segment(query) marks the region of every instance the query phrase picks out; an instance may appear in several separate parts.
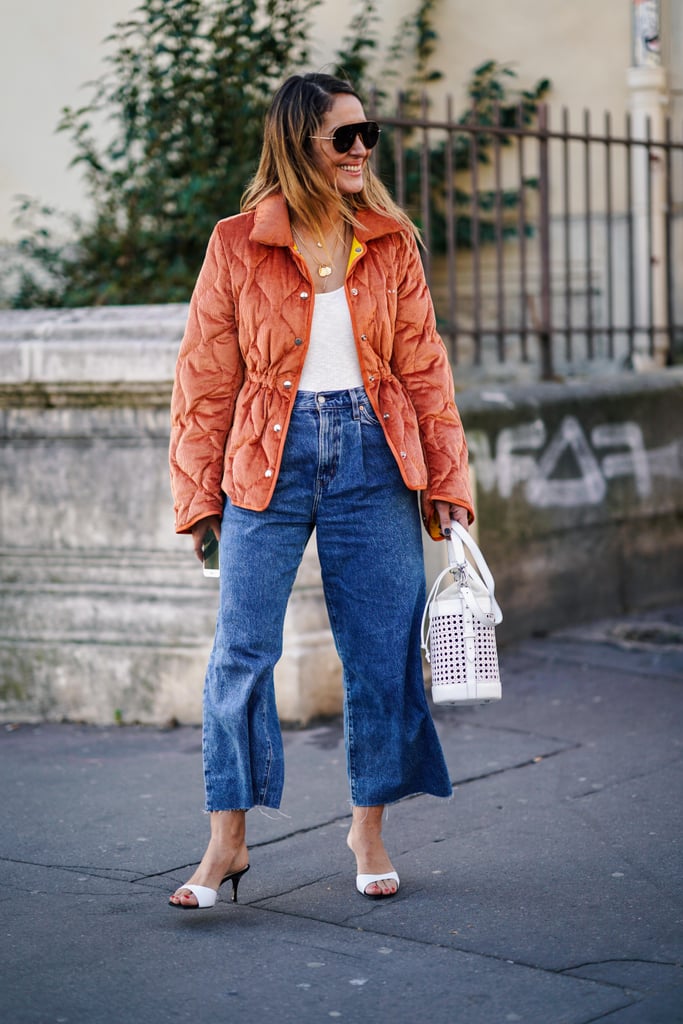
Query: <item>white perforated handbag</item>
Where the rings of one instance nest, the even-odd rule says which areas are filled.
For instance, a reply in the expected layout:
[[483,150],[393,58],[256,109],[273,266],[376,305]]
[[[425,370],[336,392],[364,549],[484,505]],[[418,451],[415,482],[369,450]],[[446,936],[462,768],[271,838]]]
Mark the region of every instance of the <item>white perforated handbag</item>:
[[[502,695],[494,626],[502,620],[502,613],[494,595],[495,586],[493,578],[480,550],[466,529],[453,520],[448,544],[449,566],[439,574],[428,596],[422,620],[422,647],[431,666],[432,681],[431,687],[434,704],[462,705],[486,703],[500,699]],[[442,581],[450,572],[455,581],[439,593]],[[466,556],[465,547],[470,552],[478,573]]]

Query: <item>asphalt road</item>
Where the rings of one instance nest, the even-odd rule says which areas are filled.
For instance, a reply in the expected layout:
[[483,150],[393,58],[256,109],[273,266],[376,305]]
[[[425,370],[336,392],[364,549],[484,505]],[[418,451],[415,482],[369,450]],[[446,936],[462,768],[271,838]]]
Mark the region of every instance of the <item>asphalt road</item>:
[[402,883],[392,900],[370,901],[355,893],[352,858],[344,843],[350,816],[340,721],[285,733],[287,785],[281,814],[249,812],[250,872],[242,881],[238,906],[224,898],[209,912],[183,912],[167,906],[167,894],[186,879],[203,851],[209,826],[203,813],[199,729],[95,728],[69,724],[9,724],[0,727],[0,777],[3,817],[0,858],[3,879],[1,1020],[6,1024],[166,1024],[174,1021],[303,1024],[328,1021],[451,1024],[672,1024],[683,1021],[682,793],[683,695],[683,608],[670,608],[631,620],[607,622],[523,642],[501,652],[504,701],[476,709],[442,709],[435,715],[456,790],[452,801],[415,797],[390,808],[384,832]]

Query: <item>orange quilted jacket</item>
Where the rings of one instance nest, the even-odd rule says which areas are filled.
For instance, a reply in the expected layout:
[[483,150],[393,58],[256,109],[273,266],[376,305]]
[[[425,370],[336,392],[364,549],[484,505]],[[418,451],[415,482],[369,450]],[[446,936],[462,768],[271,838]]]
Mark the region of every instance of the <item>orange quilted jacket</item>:
[[[170,460],[177,533],[188,532],[199,519],[222,512],[224,491],[239,507],[263,511],[268,505],[277,481],[289,420],[308,346],[315,294],[307,267],[295,248],[286,205],[280,195],[263,200],[255,211],[221,220],[213,231],[204,262],[191,299],[187,325],[178,358],[172,404]],[[434,314],[416,243],[393,219],[364,211],[352,245],[345,285],[365,388],[408,488],[422,491],[423,513],[431,535],[438,537],[432,501],[439,498],[465,507],[473,520],[472,501],[468,485],[466,440],[454,401],[452,377],[444,345],[436,331]]]

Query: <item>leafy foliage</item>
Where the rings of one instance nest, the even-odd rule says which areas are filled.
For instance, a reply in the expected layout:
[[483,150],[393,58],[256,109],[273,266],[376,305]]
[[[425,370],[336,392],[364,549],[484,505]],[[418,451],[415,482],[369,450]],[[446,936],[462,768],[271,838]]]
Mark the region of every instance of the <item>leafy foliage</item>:
[[[48,271],[47,283],[29,282],[25,273],[18,292],[22,302],[39,300],[44,306],[175,301],[186,299],[211,230],[219,215],[237,211],[244,185],[253,172],[260,147],[263,116],[274,87],[287,68],[304,66],[308,59],[308,15],[320,0],[143,0],[130,20],[118,24],[108,42],[114,47],[89,104],[79,109],[65,109],[59,128],[70,135],[76,151],[72,164],[81,167],[94,212],[88,222],[75,222],[77,243],[62,240],[54,227],[27,234],[21,249]],[[105,119],[113,124],[112,138],[102,151],[92,127]],[[23,202],[23,217],[34,223],[45,211],[36,204]]]
[[[488,61],[474,71],[468,87],[470,106],[454,123],[463,129],[456,130],[428,150],[428,186],[431,227],[430,248],[436,252],[445,251],[447,243],[447,190],[453,190],[456,247],[471,247],[475,230],[480,244],[495,240],[500,219],[502,238],[513,236],[519,231],[517,211],[522,200],[520,189],[479,188],[474,195],[458,183],[464,175],[470,184],[473,165],[490,166],[496,145],[494,134],[486,128],[495,128],[501,150],[513,144],[513,136],[503,130],[530,126],[535,119],[538,108],[551,86],[548,79],[539,80],[532,89],[520,90],[515,88],[517,75],[513,69],[496,61]],[[402,171],[405,192],[404,203],[416,223],[422,224],[422,144],[414,139],[415,133],[397,127],[392,130],[390,143],[382,147],[380,168],[383,176],[389,183],[396,178],[395,145],[393,137],[397,130],[401,132]],[[414,90],[403,95],[402,112],[404,117],[417,116],[421,97]],[[539,186],[536,178],[526,177],[523,183],[525,189],[534,191]],[[449,182],[449,168],[454,177]]]

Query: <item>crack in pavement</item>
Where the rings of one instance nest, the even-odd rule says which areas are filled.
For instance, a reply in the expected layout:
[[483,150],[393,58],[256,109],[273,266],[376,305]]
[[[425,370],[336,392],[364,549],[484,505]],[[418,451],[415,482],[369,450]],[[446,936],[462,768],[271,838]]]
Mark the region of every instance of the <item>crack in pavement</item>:
[[[633,999],[624,1003],[620,1007],[615,1007],[605,1012],[598,1015],[576,1023],[579,1024],[598,1024],[598,1022],[607,1020],[615,1014],[620,1012],[620,1011],[637,1005],[643,1000],[639,999]],[[626,991],[623,992],[624,996],[626,997]]]
[[464,785],[501,775],[514,771],[529,767],[534,767],[546,761],[565,753],[581,749],[584,744],[573,742],[574,743],[567,742],[565,746],[560,749],[550,751],[544,754],[533,757],[513,765],[491,770],[481,774],[477,774],[470,776],[458,781],[452,781],[453,788],[456,789]]
[[[471,776],[450,780],[454,790],[469,784],[502,775],[510,771],[515,771],[528,767],[536,766],[544,761],[570,751],[581,749],[582,744],[559,740],[553,740],[565,744],[561,749],[553,750],[541,755],[510,765],[485,771]],[[301,827],[287,832],[281,835],[248,844],[250,850],[263,848],[287,841],[345,821],[350,821],[352,816],[351,812],[344,812],[311,825]],[[173,872],[196,866],[198,862],[193,863],[139,876],[133,881],[141,881],[166,875]],[[404,798],[400,803],[412,801],[423,794],[415,794]]]
[[647,778],[668,768],[680,764],[681,760],[680,754],[669,760],[664,761],[649,770],[629,775],[624,775],[617,778],[610,782],[597,784],[583,792],[568,795],[567,799],[572,801],[584,799],[586,797],[606,792],[614,788],[640,780]]
[[618,958],[613,957],[604,960],[590,961],[562,969],[560,973],[582,970],[588,968],[608,966],[616,964],[642,964],[648,966],[658,966],[671,967],[680,969],[683,965],[681,962],[649,959],[634,957],[628,957]]
[[301,884],[292,886],[290,889],[280,891],[274,894],[256,898],[252,900],[247,899],[243,905],[256,907],[260,909],[261,905],[290,894],[317,884],[340,876],[342,872],[336,871],[312,879]]
[[[86,865],[74,865],[52,864],[22,859],[0,855],[0,863],[14,864],[62,871],[73,873],[83,873],[93,877],[100,877],[106,880],[110,880],[126,882],[134,882],[139,881],[129,869],[98,867]],[[112,873],[119,872],[125,876],[133,875],[133,877],[112,878]]]
[[[123,881],[135,884],[164,877],[196,867],[199,861],[174,866],[155,872],[140,874],[124,868],[109,868],[100,866],[52,864],[0,855],[0,862],[65,871],[75,873],[79,872],[107,880]],[[473,783],[530,767],[534,767],[550,759],[565,753],[580,749],[583,744],[566,742],[557,738],[551,742],[563,743],[564,746],[504,767],[491,769],[467,777],[450,780],[454,790]],[[311,833],[345,821],[350,821],[352,816],[350,812],[345,812],[308,826],[302,827],[272,838],[250,843],[250,849],[260,849]],[[404,798],[403,802],[411,801],[418,798],[422,794],[415,794]],[[535,735],[519,730],[508,730],[526,735]],[[290,892],[302,887],[296,886]],[[307,881],[304,885],[314,884]],[[551,739],[546,736],[540,739]],[[268,899],[276,898],[270,895]]]
[[[554,968],[479,950],[412,937],[372,928],[360,927],[355,922],[359,917],[363,920],[378,907],[373,906],[366,911],[353,914],[341,921],[324,921],[312,915],[251,903],[249,907],[261,912],[310,921],[318,924],[324,923],[331,927],[360,932],[384,942],[390,941],[417,946],[429,949],[441,949],[445,951],[525,969],[556,977],[574,978],[579,981],[618,991],[627,999],[629,994],[637,990],[627,986],[592,978],[585,978],[566,973],[573,968]],[[642,1001],[632,999],[618,1007],[612,1007],[607,1013],[592,1019],[597,1020],[609,1014]],[[587,1019],[583,1024],[592,1024]]]

